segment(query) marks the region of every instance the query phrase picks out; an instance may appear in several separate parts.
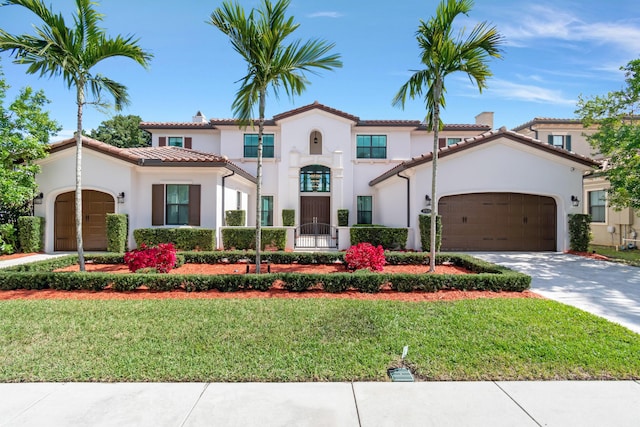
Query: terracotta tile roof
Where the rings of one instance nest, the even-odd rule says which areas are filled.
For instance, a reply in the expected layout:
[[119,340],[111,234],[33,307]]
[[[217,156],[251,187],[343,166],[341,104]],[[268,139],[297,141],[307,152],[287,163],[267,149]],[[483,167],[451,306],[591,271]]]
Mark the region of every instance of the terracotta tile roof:
[[140,122],[139,128],[144,130],[151,129],[215,129],[215,127],[211,122],[145,122]]
[[[248,172],[231,162],[225,157],[214,154],[178,147],[151,147],[129,148],[119,148],[85,136],[83,136],[83,147],[89,148],[97,151],[140,166],[164,166],[223,167],[235,172],[252,182],[256,183],[256,178]],[[75,139],[72,138],[49,145],[49,152],[52,153],[75,147]]]
[[[481,135],[465,139],[457,144],[454,144],[438,149],[438,158],[445,157],[482,144],[504,137],[516,142],[524,144],[574,161],[590,167],[595,167],[599,165],[597,161],[581,155],[573,153],[563,149],[520,134],[503,127],[497,130],[493,130],[486,132]],[[422,164],[427,163],[433,160],[433,153],[430,152],[401,163],[388,171],[370,181],[368,185],[373,186],[403,171]]]
[[360,121],[359,117],[355,116],[339,110],[321,104],[317,101],[313,102],[315,103],[310,104],[273,116],[274,121],[281,120],[310,110],[317,109],[339,116],[355,122],[359,122]]
[[581,124],[581,120],[577,119],[550,118],[540,117],[536,117],[536,118],[518,126],[517,126],[511,130],[516,131],[516,132],[537,124]]
[[401,127],[411,127],[416,128],[420,126],[420,120],[362,120],[357,123],[357,126],[364,126],[362,127],[371,126],[378,126]]
[[[458,131],[456,130],[465,131],[476,131],[483,132],[490,131],[491,127],[487,125],[471,124],[444,124],[443,131]],[[416,130],[422,130],[427,131],[427,127],[425,123],[420,123]]]

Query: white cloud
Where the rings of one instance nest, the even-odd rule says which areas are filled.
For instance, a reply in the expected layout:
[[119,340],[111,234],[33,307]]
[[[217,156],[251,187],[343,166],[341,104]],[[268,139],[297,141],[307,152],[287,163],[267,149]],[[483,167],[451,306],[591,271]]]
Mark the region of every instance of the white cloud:
[[319,12],[312,13],[308,15],[306,15],[310,18],[339,18],[345,15],[342,14],[342,13],[334,11],[321,11]]
[[556,105],[575,105],[576,100],[567,99],[563,96],[562,91],[545,88],[540,86],[525,84],[521,84],[499,79],[492,79],[486,91],[486,94],[495,96],[504,99]]

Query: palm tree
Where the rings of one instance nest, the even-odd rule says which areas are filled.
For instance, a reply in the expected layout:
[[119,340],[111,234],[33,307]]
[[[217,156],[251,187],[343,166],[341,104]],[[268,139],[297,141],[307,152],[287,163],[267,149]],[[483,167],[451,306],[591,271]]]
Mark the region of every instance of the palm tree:
[[277,98],[281,86],[290,98],[303,92],[309,82],[305,76],[305,72],[317,73],[317,69],[329,70],[342,66],[339,54],[328,53],[335,46],[322,40],[315,39],[304,42],[297,40],[287,44],[286,39],[300,26],[294,22],[294,18],[284,16],[291,0],[277,0],[274,5],[270,0],[263,0],[260,9],[252,9],[247,16],[239,3],[225,2],[211,14],[209,23],[228,36],[233,47],[247,63],[247,73],[240,79],[241,86],[232,105],[232,109],[241,127],[254,126],[253,113],[254,106],[258,102],[258,135],[256,209],[256,271],[260,273],[261,229],[262,207],[261,199],[263,134],[265,109],[267,91],[270,87]]
[[452,73],[460,71],[466,73],[472,82],[476,84],[480,92],[486,87],[486,81],[492,74],[487,65],[488,57],[501,58],[500,46],[505,40],[495,27],[483,22],[476,25],[466,38],[464,30],[460,31],[457,38],[453,38],[453,21],[460,14],[467,15],[473,5],[473,0],[442,0],[437,8],[435,17],[430,18],[428,22],[420,21],[416,36],[421,52],[421,62],[426,68],[414,72],[410,78],[400,89],[392,101],[393,105],[404,107],[407,96],[412,98],[424,96],[427,111],[426,122],[428,130],[434,133],[433,145],[431,201],[432,205],[430,231],[430,272],[435,271],[437,203],[436,184],[439,130],[443,127],[440,119],[440,107],[445,107],[444,95],[446,91],[444,84],[445,77]]
[[[61,76],[69,89],[75,88],[77,108],[76,155],[76,180],[75,187],[76,233],[80,270],[85,271],[82,234],[82,123],[83,107],[88,104],[105,106],[101,96],[103,91],[113,96],[116,111],[128,103],[128,94],[125,86],[100,74],[95,74],[91,71],[97,64],[106,59],[119,56],[129,58],[146,68],[152,55],[138,47],[138,40],[132,36],[109,38],[99,24],[104,17],[93,8],[97,4],[90,0],[76,0],[76,13],[73,17],[73,26],[68,26],[61,14],[56,14],[40,0],[5,0],[2,5],[16,5],[24,7],[35,14],[43,23],[41,27],[35,27],[35,35],[12,35],[0,29],[0,52],[9,50],[15,58],[15,63],[28,65],[27,73],[50,77]],[[93,96],[93,101],[87,101],[86,94],[88,90]]]

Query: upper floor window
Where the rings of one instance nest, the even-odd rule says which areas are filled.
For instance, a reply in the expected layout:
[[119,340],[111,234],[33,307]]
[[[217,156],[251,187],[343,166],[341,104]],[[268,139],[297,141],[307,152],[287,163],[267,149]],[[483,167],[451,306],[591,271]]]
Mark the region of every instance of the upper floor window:
[[446,142],[447,146],[448,146],[459,143],[462,141],[462,138],[457,138],[457,137],[455,138],[447,138]]
[[357,135],[356,157],[360,158],[383,159],[387,158],[387,135]]
[[[244,134],[244,158],[258,158],[258,134]],[[274,134],[263,134],[263,152],[262,154],[263,158],[274,158]]]
[[569,151],[571,151],[571,135],[548,135],[548,143],[556,147],[563,148]]
[[591,222],[605,223],[606,203],[606,190],[599,190],[597,191],[592,191],[588,192],[588,212],[591,217]]
[[168,146],[181,147],[183,147],[183,138],[181,137],[168,137]]

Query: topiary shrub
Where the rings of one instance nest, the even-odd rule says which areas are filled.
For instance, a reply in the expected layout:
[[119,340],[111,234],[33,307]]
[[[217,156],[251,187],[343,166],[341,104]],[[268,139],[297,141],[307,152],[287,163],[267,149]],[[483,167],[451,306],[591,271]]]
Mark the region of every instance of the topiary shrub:
[[228,226],[244,226],[246,219],[246,211],[242,210],[227,210],[225,213],[225,224]]
[[106,213],[107,239],[107,251],[112,252],[121,253],[126,251],[128,223],[128,217],[126,214],[122,214]]
[[282,212],[282,216],[283,226],[289,227],[294,226],[295,222],[295,210],[293,209],[283,209]]
[[21,250],[26,253],[35,252],[39,252],[43,249],[44,226],[44,217],[25,216],[18,218],[18,238]]
[[584,214],[569,214],[568,217],[570,241],[570,248],[572,251],[583,252],[587,251],[591,239],[590,226],[591,219],[590,215]]
[[343,227],[344,227],[348,226],[349,222],[349,210],[347,209],[339,209],[337,210],[338,222],[338,226]]
[[[431,243],[431,227],[431,214],[420,214],[419,217],[419,225],[422,250],[426,252],[430,251]],[[440,251],[442,240],[442,228],[441,217],[439,214],[436,218],[436,251]]]

